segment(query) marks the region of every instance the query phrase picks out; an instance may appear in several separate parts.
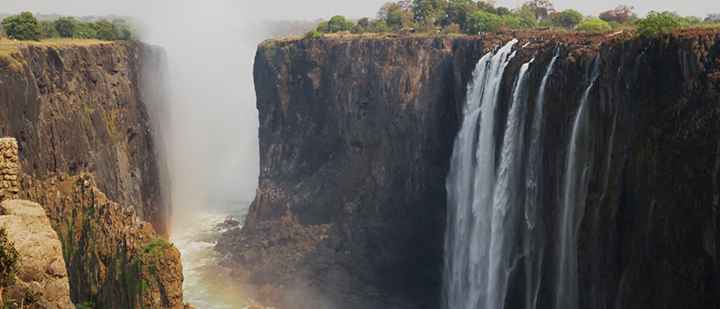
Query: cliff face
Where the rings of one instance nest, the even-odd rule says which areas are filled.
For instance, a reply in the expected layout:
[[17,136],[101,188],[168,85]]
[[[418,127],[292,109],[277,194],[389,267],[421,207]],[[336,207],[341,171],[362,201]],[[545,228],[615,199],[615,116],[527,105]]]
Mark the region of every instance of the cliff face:
[[[560,45],[560,57],[547,85],[542,142],[542,195],[545,221],[552,222],[560,210],[563,174],[571,130],[596,57],[600,59],[598,83],[589,94],[589,142],[585,157],[592,171],[577,243],[580,308],[707,308],[720,306],[720,263],[718,257],[720,130],[719,35],[711,31],[689,31],[649,41],[623,35],[612,37],[525,33],[453,38],[380,38],[358,37],[264,43],[258,51],[255,64],[255,80],[260,116],[260,184],[244,228],[226,234],[217,247],[238,272],[252,283],[272,286],[265,296],[289,308],[326,306],[348,308],[441,308],[446,202],[445,180],[471,73],[480,56],[516,36],[524,46],[510,64],[503,78],[498,109],[499,124],[507,117],[508,103],[520,65],[535,57],[528,73],[529,97],[534,97],[548,64]],[[551,306],[552,291],[541,288],[538,306]],[[544,264],[556,260],[552,238],[548,238]],[[510,288],[523,281],[522,274],[512,274]],[[522,307],[517,301],[507,300],[508,308]],[[553,225],[537,233],[553,235]],[[523,298],[511,293],[509,299]]]
[[168,209],[161,197],[158,164],[150,128],[148,112],[140,88],[145,55],[151,53],[152,47],[133,43],[115,43],[84,46],[28,46],[19,48],[12,61],[0,61],[0,134],[17,138],[20,146],[20,156],[24,173],[36,179],[43,179],[55,175],[74,175],[86,171],[95,174],[99,188],[113,200],[128,207],[133,207],[141,217],[152,223],[160,233],[165,233]]
[[20,197],[40,203],[44,208],[62,243],[64,260],[67,264],[71,298],[74,303],[106,308],[182,308],[182,271],[179,252],[162,238],[167,232],[168,201],[163,198],[160,189],[162,170],[156,155],[158,151],[150,124],[149,110],[159,111],[162,107],[145,105],[158,102],[159,91],[140,88],[142,83],[158,76],[144,68],[158,68],[163,53],[142,43],[118,43],[41,45],[19,46],[10,57],[0,58],[0,131],[3,135],[16,137],[19,145]]

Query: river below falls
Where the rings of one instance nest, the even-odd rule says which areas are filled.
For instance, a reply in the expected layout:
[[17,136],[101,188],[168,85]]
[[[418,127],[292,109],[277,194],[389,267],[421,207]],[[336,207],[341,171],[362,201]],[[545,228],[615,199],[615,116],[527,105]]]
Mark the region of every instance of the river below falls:
[[248,308],[251,302],[245,291],[227,275],[228,271],[218,265],[220,258],[219,254],[213,249],[220,235],[225,231],[220,225],[229,217],[242,222],[247,211],[247,205],[240,205],[234,204],[232,210],[225,209],[215,210],[204,210],[188,214],[177,220],[174,225],[171,240],[181,253],[182,258],[184,281],[183,288],[185,302],[190,304],[199,309],[241,309]]

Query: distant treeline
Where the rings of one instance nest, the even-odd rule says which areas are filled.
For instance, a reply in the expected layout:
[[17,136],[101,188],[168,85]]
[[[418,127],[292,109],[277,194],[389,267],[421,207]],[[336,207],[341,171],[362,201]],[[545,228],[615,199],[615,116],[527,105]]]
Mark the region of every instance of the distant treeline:
[[134,32],[130,24],[127,20],[119,18],[115,18],[111,20],[104,19],[92,20],[82,20],[72,17],[59,17],[53,20],[39,20],[31,12],[24,12],[18,15],[8,16],[2,19],[0,26],[0,31],[3,35],[16,40],[38,40],[52,38],[70,38],[87,39],[112,40],[130,40],[134,38]]
[[494,1],[454,0],[402,0],[387,3],[380,8],[376,18],[364,18],[354,21],[341,16],[334,16],[330,20],[321,22],[316,28],[308,33],[306,37],[318,37],[325,33],[349,32],[354,33],[383,33],[387,32],[452,33],[477,34],[481,32],[494,32],[504,30],[531,29],[552,29],[562,31],[575,31],[600,33],[624,28],[635,29],[642,35],[656,35],[666,33],[681,27],[706,26],[720,26],[720,14],[712,14],[704,19],[696,17],[684,17],[672,12],[652,12],[642,19],[637,16],[632,6],[622,5],[594,16],[585,16],[576,10],[570,9],[560,11],[555,9],[551,0],[532,0],[515,9],[494,5]]

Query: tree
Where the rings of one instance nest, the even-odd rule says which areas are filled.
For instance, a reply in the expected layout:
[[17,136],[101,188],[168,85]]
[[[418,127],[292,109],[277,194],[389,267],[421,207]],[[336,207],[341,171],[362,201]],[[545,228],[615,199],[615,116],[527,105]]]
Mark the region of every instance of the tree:
[[41,26],[37,19],[29,12],[24,12],[19,15],[12,16],[5,18],[2,22],[2,26],[8,37],[19,40],[39,40],[41,35]]
[[582,32],[600,33],[607,32],[613,30],[609,23],[605,21],[598,18],[590,18],[581,22],[575,29]]
[[435,23],[443,18],[443,14],[448,5],[447,0],[413,0],[412,5],[412,9],[415,21],[419,24],[430,25],[434,25]]
[[447,27],[454,24],[454,25],[458,26],[461,30],[465,31],[467,27],[468,16],[474,12],[480,10],[479,6],[471,0],[449,0],[446,10],[445,15],[441,21],[441,25],[444,27]]
[[378,14],[378,19],[384,21],[386,25],[390,27],[395,30],[399,30],[405,27],[410,27],[413,22],[413,14],[408,2],[399,2],[395,3],[391,2],[383,5]]
[[613,9],[600,13],[599,18],[607,22],[615,22],[623,24],[636,20],[638,18],[634,12],[634,7],[624,5],[620,5]]
[[481,32],[493,32],[499,30],[503,26],[503,22],[501,18],[494,14],[482,11],[476,11],[469,15],[468,18],[466,33],[473,34],[477,34]]
[[354,23],[350,21],[343,16],[337,15],[338,16],[333,16],[328,22],[328,32],[333,33],[348,31],[352,30]]
[[553,25],[566,28],[573,28],[580,23],[583,19],[583,15],[579,12],[575,10],[569,9],[557,13],[551,14],[550,19]]
[[45,21],[39,21],[41,32],[40,38],[55,38],[59,37],[59,34],[55,28],[53,22]]
[[541,20],[546,18],[555,11],[554,6],[551,0],[532,0],[527,2],[522,6],[534,13],[536,19]]
[[108,40],[108,41],[117,39],[117,34],[114,27],[112,23],[106,20],[100,20],[95,23],[96,38],[102,40]]
[[78,23],[77,25],[76,23],[76,28],[75,37],[89,39],[98,37],[98,32],[95,23]]
[[670,33],[674,30],[685,25],[682,17],[672,12],[660,12],[652,11],[643,19],[637,22],[638,32],[641,36],[652,37]]
[[55,21],[54,25],[60,37],[67,38],[75,37],[77,29],[77,22],[74,18],[70,17],[62,17]]

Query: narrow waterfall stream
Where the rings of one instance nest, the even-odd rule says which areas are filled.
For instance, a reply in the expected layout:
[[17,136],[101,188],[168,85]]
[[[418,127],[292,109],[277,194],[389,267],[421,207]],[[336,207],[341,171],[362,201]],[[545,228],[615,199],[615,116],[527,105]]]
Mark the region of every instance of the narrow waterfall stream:
[[[588,157],[592,146],[589,121],[589,102],[590,93],[598,77],[598,59],[594,65],[589,84],[583,93],[570,135],[560,191],[558,217],[551,222],[543,222],[543,151],[542,147],[544,107],[547,84],[561,53],[558,48],[546,67],[534,101],[534,108],[530,108],[528,73],[535,59],[525,62],[517,72],[508,102],[500,102],[499,92],[505,70],[516,54],[515,47],[517,40],[513,40],[501,48],[482,57],[475,68],[472,82],[469,86],[462,127],[456,140],[446,185],[448,193],[448,224],[447,228],[444,297],[448,309],[502,309],[511,302],[512,307],[532,309],[553,304],[556,309],[574,309],[578,306],[577,275],[577,230],[582,219],[592,158]],[[509,110],[503,126],[497,126],[496,109],[501,104],[507,105]],[[551,261],[545,261],[547,240],[556,241],[557,252],[553,252]],[[540,305],[541,285],[554,297]],[[503,130],[500,152],[496,147],[497,129]],[[519,299],[509,299],[511,293]]]
[[555,297],[555,309],[576,308],[578,304],[577,249],[577,236],[580,223],[584,214],[585,202],[592,165],[591,151],[592,143],[592,137],[589,131],[588,104],[590,93],[599,75],[599,57],[593,65],[591,80],[582,97],[579,108],[574,122],[570,141],[568,147],[563,189],[561,216],[559,220],[558,243],[559,251],[557,255],[557,271]]

